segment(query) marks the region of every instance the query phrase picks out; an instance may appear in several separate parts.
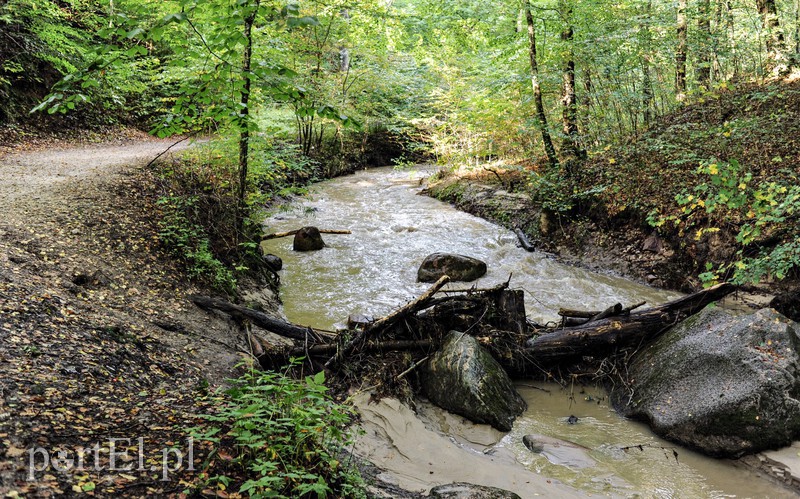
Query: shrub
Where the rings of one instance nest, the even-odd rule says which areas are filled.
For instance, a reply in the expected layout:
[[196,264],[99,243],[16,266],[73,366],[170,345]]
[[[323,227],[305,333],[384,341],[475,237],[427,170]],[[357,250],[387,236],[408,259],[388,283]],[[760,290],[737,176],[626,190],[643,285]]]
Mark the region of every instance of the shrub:
[[223,393],[221,406],[217,414],[202,416],[211,423],[205,427],[192,429],[193,438],[214,443],[215,448],[205,465],[206,482],[199,485],[205,489],[212,488],[224,490],[238,485],[238,492],[253,497],[365,497],[361,476],[351,465],[341,462],[344,450],[350,442],[346,428],[351,416],[350,410],[332,400],[324,384],[324,372],[298,381],[283,373],[249,370],[245,375],[232,381],[234,386]]

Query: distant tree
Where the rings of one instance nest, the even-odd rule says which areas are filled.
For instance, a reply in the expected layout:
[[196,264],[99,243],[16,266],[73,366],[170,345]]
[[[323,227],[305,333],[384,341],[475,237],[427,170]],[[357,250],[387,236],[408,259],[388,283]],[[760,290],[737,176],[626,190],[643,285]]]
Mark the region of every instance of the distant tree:
[[687,4],[687,0],[678,0],[676,33],[677,39],[677,43],[675,52],[676,70],[676,91],[679,100],[682,100],[687,90],[686,77],[687,49],[687,34],[688,30],[686,12]]
[[526,20],[529,45],[530,78],[533,92],[536,111],[536,115],[535,119],[538,127],[541,133],[545,151],[550,165],[553,169],[557,168],[559,164],[554,146],[549,131],[547,118],[544,107],[540,83],[537,57],[536,36],[536,31],[534,19],[532,14],[530,0],[524,0],[524,8]]
[[766,34],[765,46],[767,54],[766,58],[765,69],[767,73],[777,74],[786,73],[789,68],[786,43],[783,31],[781,27],[776,6],[775,0],[756,0],[757,8],[762,19],[762,26]]
[[[578,113],[578,104],[576,90],[576,78],[574,44],[574,30],[573,7],[570,0],[561,1],[560,8],[561,16],[565,25],[560,38],[565,42],[563,79],[562,92],[562,114],[563,132],[564,138],[561,153],[573,159],[568,164],[575,165],[575,159],[584,159],[586,155],[579,142]],[[567,173],[571,175],[576,172],[568,171]]]

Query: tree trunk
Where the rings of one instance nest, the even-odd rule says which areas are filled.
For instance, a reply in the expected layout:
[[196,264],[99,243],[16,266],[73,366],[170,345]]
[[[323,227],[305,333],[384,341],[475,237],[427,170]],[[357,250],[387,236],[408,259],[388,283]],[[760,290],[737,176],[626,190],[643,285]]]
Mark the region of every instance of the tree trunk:
[[765,43],[767,54],[765,66],[765,70],[767,74],[783,74],[787,73],[789,69],[786,54],[786,44],[783,32],[780,25],[775,0],[756,0],[757,7],[762,19],[762,25],[766,33],[766,39]]
[[254,324],[266,330],[281,336],[302,341],[309,344],[314,344],[320,342],[324,337],[323,333],[315,331],[311,328],[297,325],[273,318],[259,311],[244,307],[219,299],[209,297],[193,295],[189,297],[191,301],[201,308],[208,310],[218,310],[236,316],[247,318]]
[[[566,22],[566,27],[560,36],[567,45],[567,58],[563,75],[562,111],[564,140],[562,146],[562,153],[577,159],[585,159],[585,153],[580,146],[578,138],[579,133],[578,124],[578,108],[576,91],[575,61],[573,48],[574,34],[574,27],[572,21],[572,6],[567,2],[562,8],[563,16]],[[572,176],[576,172],[567,171],[568,175]],[[571,158],[570,163],[575,163]]]
[[676,87],[677,97],[679,101],[683,101],[687,89],[686,82],[687,41],[687,25],[686,14],[687,0],[679,0],[677,14],[677,29],[676,64]]
[[552,169],[558,168],[558,161],[553,143],[549,132],[547,120],[544,109],[541,89],[539,81],[536,45],[536,36],[534,20],[531,11],[530,0],[525,0],[525,13],[527,25],[529,41],[529,50],[531,73],[531,80],[536,110],[536,123],[541,132],[545,151],[547,155],[549,164]]
[[246,208],[245,203],[247,184],[249,153],[250,125],[249,105],[251,86],[251,67],[253,43],[252,29],[260,6],[260,0],[255,0],[254,4],[250,6],[252,10],[245,16],[243,33],[245,40],[245,46],[243,55],[242,68],[243,87],[240,99],[239,134],[239,187],[236,225],[237,231],[237,240],[243,234],[244,218]]
[[795,43],[794,54],[793,66],[796,67],[800,64],[800,0],[795,0],[794,5],[794,39]]
[[640,26],[643,47],[642,52],[642,73],[643,77],[642,84],[642,96],[643,118],[645,127],[649,127],[653,119],[653,106],[654,94],[650,72],[650,68],[652,44],[652,37],[650,31],[650,25],[652,13],[652,0],[649,0],[646,6],[646,11]]
[[706,89],[710,89],[711,63],[711,57],[710,48],[712,33],[711,35],[710,16],[710,0],[700,0],[698,7],[698,30],[700,34],[700,44],[698,48],[697,81],[698,85]]
[[654,308],[632,313],[627,317],[612,317],[542,335],[529,342],[528,347],[519,350],[511,361],[511,365],[516,372],[536,372],[544,365],[552,365],[584,356],[601,357],[614,350],[636,346],[650,341],[674,325],[697,312],[709,304],[726,296],[736,289],[733,285],[724,283]]

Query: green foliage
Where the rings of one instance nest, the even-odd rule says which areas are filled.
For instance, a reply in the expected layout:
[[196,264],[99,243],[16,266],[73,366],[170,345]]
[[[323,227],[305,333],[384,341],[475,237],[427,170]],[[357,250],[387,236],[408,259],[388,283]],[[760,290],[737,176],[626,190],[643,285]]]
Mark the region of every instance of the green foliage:
[[[274,143],[263,137],[254,137],[251,141],[250,175],[246,193],[243,213],[237,215],[237,141],[233,134],[224,134],[219,139],[196,145],[184,151],[181,158],[161,166],[158,171],[160,187],[166,194],[160,198],[159,239],[172,253],[185,263],[189,274],[211,284],[220,290],[231,292],[235,289],[237,273],[260,265],[261,259],[258,249],[262,228],[263,210],[278,197],[303,193],[306,185],[317,178],[318,164],[299,153],[298,147],[292,144]],[[241,232],[237,232],[235,221],[238,215],[244,217]]]
[[346,428],[352,415],[350,409],[333,401],[324,384],[324,372],[298,381],[283,373],[249,370],[245,375],[232,381],[233,388],[225,390],[218,413],[203,416],[210,424],[193,429],[193,438],[214,443],[215,448],[204,471],[209,477],[203,488],[211,487],[225,490],[234,485],[238,486],[238,492],[253,497],[365,497],[362,481],[357,471],[350,463],[340,462],[350,441]]
[[60,4],[50,1],[20,0],[9,0],[0,4],[0,104],[0,121],[13,120],[25,115],[32,104],[46,92],[47,87],[63,75],[73,71],[84,62],[85,54],[91,43],[100,18],[91,6],[79,1],[67,1]]
[[599,194],[605,191],[606,187],[601,185],[592,187],[584,190],[579,188],[565,178],[563,173],[559,171],[548,170],[544,172],[531,172],[528,178],[528,187],[535,202],[547,210],[556,213],[564,214],[571,211],[579,203],[589,201]]
[[205,280],[218,289],[229,293],[233,292],[236,286],[236,280],[232,271],[213,255],[210,249],[208,237],[204,229],[194,221],[199,218],[197,213],[198,205],[196,196],[187,197],[171,196],[161,197],[157,202],[162,208],[162,216],[159,220],[159,239],[173,254],[185,262],[190,276]]
[[660,226],[669,221],[681,227],[684,232],[692,232],[695,239],[699,240],[706,234],[720,231],[721,227],[708,224],[709,215],[714,214],[714,220],[722,220],[736,228],[735,240],[738,245],[735,260],[728,262],[707,262],[706,271],[699,276],[706,284],[713,284],[722,279],[729,279],[736,283],[755,283],[769,277],[779,280],[786,278],[792,270],[800,268],[800,242],[797,238],[796,231],[800,210],[800,186],[776,181],[755,181],[753,173],[733,159],[726,162],[714,160],[701,164],[696,173],[706,179],[697,184],[691,193],[685,191],[675,197],[681,208],[681,214],[668,217],[657,217],[651,213],[650,224]]

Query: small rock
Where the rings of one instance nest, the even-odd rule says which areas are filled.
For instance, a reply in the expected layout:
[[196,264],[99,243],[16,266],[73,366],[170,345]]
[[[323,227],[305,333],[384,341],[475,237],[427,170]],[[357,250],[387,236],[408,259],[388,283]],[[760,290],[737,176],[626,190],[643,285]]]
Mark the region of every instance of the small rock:
[[591,450],[586,447],[576,443],[540,434],[531,434],[523,436],[523,444],[532,452],[544,455],[551,463],[572,468],[583,469],[595,466],[598,463],[587,453]]
[[576,424],[579,420],[580,419],[573,415],[570,415],[567,419],[567,423],[571,425],[572,425]]
[[281,258],[273,254],[267,254],[263,256],[263,259],[268,266],[275,272],[282,270],[283,263]]
[[642,250],[651,252],[656,253],[660,253],[664,248],[664,244],[661,238],[654,232],[649,236],[645,239],[642,245]]
[[433,498],[448,499],[521,499],[519,495],[510,491],[498,488],[461,482],[437,486],[431,489],[429,497]]

